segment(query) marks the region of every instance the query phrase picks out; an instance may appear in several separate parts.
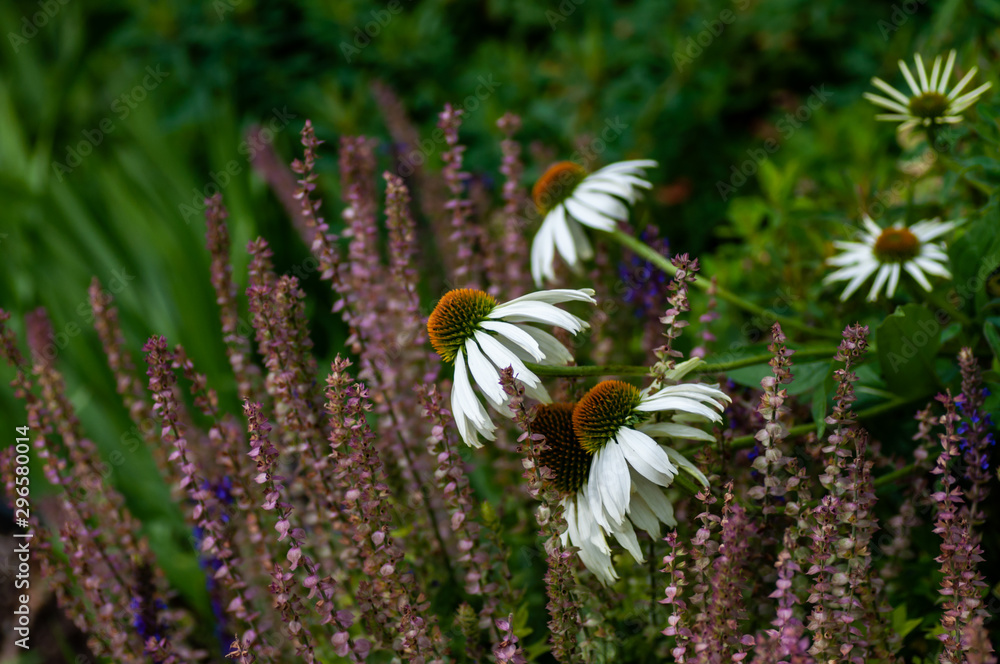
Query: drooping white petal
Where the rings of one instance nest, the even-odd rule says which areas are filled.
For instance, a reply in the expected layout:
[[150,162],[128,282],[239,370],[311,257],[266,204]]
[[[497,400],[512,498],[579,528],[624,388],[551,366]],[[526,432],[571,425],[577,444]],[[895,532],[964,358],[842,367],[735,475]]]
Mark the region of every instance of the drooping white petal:
[[668,446],[660,446],[667,455],[678,467],[686,470],[701,483],[704,487],[708,487],[709,483],[707,478],[699,468],[679,452]]
[[452,388],[451,400],[452,412],[457,427],[464,442],[474,447],[481,447],[482,443],[478,440],[477,432],[489,440],[495,440],[493,424],[472,388],[468,375],[463,353],[459,352],[456,356],[455,365],[455,375]]
[[566,218],[564,206],[560,205],[550,212],[552,233],[556,249],[570,269],[576,272],[580,271],[580,266],[572,233],[569,228],[569,224],[575,222]]
[[537,343],[543,355],[543,359],[541,363],[549,365],[562,366],[570,363],[573,359],[571,352],[551,334],[530,325],[523,325],[519,327],[532,337]]
[[911,275],[925,291],[931,291],[932,287],[930,283],[927,279],[916,262],[908,262],[903,266],[907,273]]
[[621,523],[612,529],[611,533],[619,543],[630,553],[637,563],[641,563],[645,562],[635,533],[631,523],[628,519],[624,519]]
[[522,349],[535,362],[542,362],[545,356],[538,343],[529,333],[525,331],[525,326],[520,326],[497,320],[485,320],[480,323],[480,327],[497,333],[499,337],[510,341]]
[[699,440],[707,442],[715,442],[716,438],[711,434],[695,427],[669,422],[662,422],[660,423],[651,423],[640,426],[638,430],[651,436],[665,436],[677,439],[690,440]]
[[635,501],[640,497],[660,521],[672,527],[677,525],[673,508],[662,487],[650,482],[636,473],[632,474],[632,482],[634,494],[631,500]]
[[544,279],[555,280],[554,268],[555,244],[552,232],[552,224],[548,223],[548,217],[546,217],[533,240],[531,250],[531,270],[534,281],[537,286],[541,286]]
[[537,387],[540,382],[539,378],[525,366],[523,362],[510,350],[489,335],[481,331],[475,331],[474,338],[479,344],[487,358],[496,365],[498,369],[504,370],[509,366],[513,368],[514,376],[527,386]]
[[587,191],[577,191],[573,194],[572,199],[612,219],[622,221],[628,218],[628,209],[623,203],[613,196]]
[[[621,447],[622,452],[628,465],[637,472],[651,481],[662,486],[670,486],[677,472],[677,468],[661,446],[646,434],[627,427],[621,427],[615,435],[615,440]],[[609,446],[615,445],[611,442]]]
[[880,290],[889,277],[890,269],[888,265],[882,265],[878,270],[875,281],[867,297],[867,301],[874,301],[878,298]]
[[611,231],[616,228],[616,221],[577,201],[572,198],[568,198],[564,203],[568,212],[572,218],[584,225],[598,230]]
[[545,302],[529,302],[507,303],[496,308],[487,318],[500,319],[510,322],[525,322],[545,324],[563,328],[574,334],[589,327],[589,323],[576,316]]
[[894,296],[899,280],[901,272],[901,267],[899,263],[894,263],[890,266],[889,277],[887,288],[887,297],[891,298]]
[[474,340],[470,337],[465,343],[468,366],[474,380],[488,399],[495,405],[500,406],[508,399],[500,384],[500,376],[489,360],[484,355]]
[[[615,444],[607,444],[594,455],[591,468],[590,483],[595,484],[600,497],[601,504],[609,520],[609,524],[619,524],[625,517],[625,513],[627,508],[631,484],[628,466],[620,446]],[[591,487],[592,494],[595,487]]]
[[932,259],[925,257],[917,257],[914,261],[915,264],[920,267],[923,271],[933,275],[949,279],[952,278],[950,271],[941,264]]

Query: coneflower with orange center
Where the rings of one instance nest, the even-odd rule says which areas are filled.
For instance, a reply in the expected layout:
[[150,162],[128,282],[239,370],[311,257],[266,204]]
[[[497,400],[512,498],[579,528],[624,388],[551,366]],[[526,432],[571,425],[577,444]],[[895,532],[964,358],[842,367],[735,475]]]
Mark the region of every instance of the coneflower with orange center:
[[875,279],[867,299],[874,302],[885,285],[887,298],[893,297],[903,271],[910,275],[924,290],[929,291],[933,288],[924,273],[951,279],[951,275],[946,266],[948,259],[942,244],[930,242],[956,227],[953,222],[942,222],[938,220],[923,220],[909,227],[899,224],[883,229],[866,215],[863,219],[864,229],[857,242],[835,242],[834,246],[844,251],[827,260],[827,264],[840,268],[823,279],[825,283],[844,281],[849,282],[839,299],[846,300],[874,273]]
[[482,290],[458,289],[448,292],[441,298],[427,320],[428,335],[433,348],[445,362],[455,364],[454,381],[451,394],[451,409],[460,434],[467,444],[480,448],[479,435],[489,440],[495,440],[495,426],[473,388],[474,381],[495,410],[508,418],[511,414],[504,406],[508,399],[500,384],[500,371],[509,366],[524,385],[526,394],[544,403],[551,401],[538,376],[526,367],[525,362],[563,366],[572,360],[572,355],[555,337],[531,324],[552,325],[576,334],[589,327],[589,323],[553,305],[573,301],[596,303],[592,289],[560,289],[531,293],[502,304]]
[[541,176],[533,187],[532,194],[535,205],[545,217],[534,239],[531,250],[531,272],[537,285],[541,285],[544,279],[555,280],[554,257],[557,251],[572,270],[579,271],[581,261],[593,258],[593,249],[584,230],[584,226],[599,230],[610,231],[615,229],[618,222],[628,219],[628,205],[634,204],[638,197],[638,189],[649,189],[653,186],[645,179],[645,169],[658,166],[653,160],[635,160],[615,163],[588,175],[583,167],[573,162],[565,161],[555,163]]
[[[650,422],[657,412],[680,413],[685,422],[721,421],[721,412],[730,400],[717,386],[691,383],[668,386],[652,393],[621,381],[611,380],[598,383],[573,407],[560,404],[540,407],[532,428],[545,436],[548,448],[539,463],[550,468],[556,488],[562,492],[567,526],[562,541],[580,549],[580,559],[606,585],[617,579],[606,538],[611,535],[639,562],[644,562],[635,529],[644,530],[657,539],[661,534],[661,524],[676,526],[673,507],[664,490],[682,473],[699,485],[707,486],[707,477],[678,451],[656,442],[651,436],[713,441],[715,436],[693,426],[672,421]],[[702,363],[698,358],[678,365],[667,378],[678,380]]]

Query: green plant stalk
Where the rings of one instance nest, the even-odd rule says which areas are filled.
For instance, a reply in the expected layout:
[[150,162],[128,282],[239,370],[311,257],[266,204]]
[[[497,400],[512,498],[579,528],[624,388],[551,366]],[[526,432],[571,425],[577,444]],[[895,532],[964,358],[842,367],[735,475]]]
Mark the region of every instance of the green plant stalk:
[[[554,366],[525,363],[527,368],[539,376],[574,377],[586,377],[610,375],[627,376],[641,376],[649,374],[650,368],[645,366],[629,365],[593,365],[571,366]],[[774,356],[770,354],[761,354],[727,362],[707,363],[695,369],[692,373],[707,374],[719,373],[761,364],[767,364]],[[797,350],[793,356],[795,360],[832,358],[838,351],[838,347],[828,347]]]
[[[777,314],[747,300],[716,284],[715,289],[716,296],[750,313],[781,323],[782,327],[794,329],[816,336],[834,339],[841,339],[841,333],[819,328],[812,327],[800,321]],[[667,258],[641,241],[619,230],[615,230],[606,233],[614,240],[649,261],[668,274],[672,276],[676,274],[677,270]],[[711,281],[700,276],[696,276],[692,284],[703,290],[708,290],[711,285]]]

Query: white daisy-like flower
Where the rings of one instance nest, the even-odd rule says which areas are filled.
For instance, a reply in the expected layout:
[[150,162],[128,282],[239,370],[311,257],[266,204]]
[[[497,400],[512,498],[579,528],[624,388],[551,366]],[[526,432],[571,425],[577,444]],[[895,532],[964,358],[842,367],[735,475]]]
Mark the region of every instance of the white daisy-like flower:
[[[620,381],[605,381],[592,388],[577,405],[557,404],[539,407],[532,430],[545,435],[547,449],[541,453],[539,463],[553,471],[555,487],[562,492],[567,528],[562,535],[563,544],[578,547],[581,560],[603,583],[608,584],[618,578],[613,566],[607,537],[612,536],[639,562],[644,562],[635,529],[645,530],[654,538],[660,538],[662,524],[676,526],[672,504],[662,489],[672,484],[681,470],[705,487],[708,483],[703,473],[674,449],[656,442],[651,436],[714,441],[713,436],[695,427],[674,421],[640,424],[654,412],[673,411],[684,421],[721,421],[721,412],[730,400],[718,387],[700,384],[678,384],[650,393]],[[695,359],[678,368],[681,376],[702,361]]]
[[638,198],[638,189],[649,189],[653,186],[645,178],[645,169],[657,166],[657,162],[650,160],[634,160],[614,163],[588,175],[583,167],[573,162],[565,161],[554,164],[539,178],[532,191],[533,200],[545,217],[534,239],[531,251],[531,270],[536,284],[540,286],[544,279],[554,280],[554,256],[557,251],[572,270],[579,271],[581,261],[593,258],[593,249],[582,226],[607,231],[615,230],[618,222],[629,218],[626,203],[633,205]]
[[952,278],[946,266],[948,260],[943,244],[930,242],[956,227],[953,222],[942,222],[938,219],[921,221],[907,228],[901,222],[884,230],[866,215],[863,219],[865,229],[857,242],[834,241],[834,246],[844,251],[827,260],[827,264],[840,268],[823,279],[825,284],[844,280],[849,282],[840,298],[844,302],[872,275],[876,274],[875,281],[867,297],[867,301],[875,301],[879,296],[881,290],[885,285],[887,298],[893,297],[903,271],[907,272],[926,292],[933,289],[925,273],[946,278]]
[[485,292],[472,289],[456,289],[444,294],[428,318],[427,329],[432,346],[442,359],[455,365],[454,379],[451,396],[452,413],[463,440],[471,446],[482,447],[478,435],[493,441],[495,426],[472,387],[473,380],[493,408],[506,417],[513,415],[504,406],[509,398],[501,387],[499,371],[512,366],[515,375],[524,385],[526,394],[542,402],[549,402],[550,398],[537,375],[524,366],[525,361],[551,365],[567,365],[573,356],[553,335],[526,323],[553,325],[575,334],[590,327],[586,321],[559,308],[555,304],[572,301],[583,301],[596,305],[593,289],[556,289],[528,294],[502,304]]
[[935,58],[929,78],[919,53],[915,55],[917,79],[911,73],[905,62],[899,60],[899,66],[912,93],[910,97],[894,88],[880,78],[874,77],[871,82],[889,97],[865,92],[863,96],[871,102],[893,112],[876,116],[877,120],[901,122],[900,131],[917,126],[957,123],[962,120],[961,113],[979,99],[992,85],[988,82],[964,94],[964,90],[977,72],[977,67],[973,67],[956,85],[951,91],[947,93],[947,86],[954,66],[956,51],[952,49],[942,72],[942,59],[940,55]]

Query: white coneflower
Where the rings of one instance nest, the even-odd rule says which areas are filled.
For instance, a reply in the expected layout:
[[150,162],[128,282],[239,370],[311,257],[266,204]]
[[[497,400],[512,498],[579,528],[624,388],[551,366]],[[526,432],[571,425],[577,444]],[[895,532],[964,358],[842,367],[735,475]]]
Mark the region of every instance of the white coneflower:
[[650,435],[715,440],[711,435],[691,426],[669,422],[636,426],[651,413],[664,410],[682,412],[692,419],[721,420],[719,412],[730,399],[715,387],[695,384],[675,385],[649,395],[621,381],[604,381],[591,390],[576,406],[561,404],[540,407],[532,429],[546,436],[547,449],[541,453],[539,463],[553,471],[555,487],[562,493],[567,528],[562,537],[563,541],[579,548],[581,560],[605,585],[618,578],[611,561],[611,551],[606,538],[611,535],[639,562],[644,561],[635,531],[636,526],[657,539],[660,535],[660,524],[676,525],[672,504],[662,489],[671,484],[681,469],[706,487],[707,479],[693,464],[673,449],[655,442]]
[[935,57],[929,78],[919,53],[915,55],[917,77],[916,81],[904,61],[899,60],[899,66],[912,93],[910,97],[894,88],[880,78],[874,77],[871,82],[889,97],[864,92],[864,97],[875,104],[894,112],[875,116],[877,120],[902,122],[899,131],[920,125],[945,124],[961,122],[961,113],[980,98],[992,85],[988,82],[969,92],[962,94],[978,70],[974,66],[950,92],[946,92],[956,56],[956,51],[952,49],[942,72],[942,56]]
[[582,226],[608,231],[615,230],[618,221],[626,220],[628,216],[627,204],[634,204],[638,195],[637,188],[650,189],[652,185],[645,179],[645,169],[657,166],[657,162],[650,160],[634,160],[614,163],[588,175],[583,167],[573,162],[565,161],[554,164],[536,182],[532,192],[535,204],[545,216],[532,244],[531,255],[531,271],[537,285],[541,285],[544,279],[555,279],[553,263],[556,250],[572,270],[579,270],[580,262],[593,257],[593,249]]
[[857,242],[838,241],[833,244],[843,252],[827,260],[827,264],[841,268],[826,277],[824,283],[850,281],[839,299],[846,300],[872,275],[876,275],[875,281],[867,297],[867,301],[875,301],[879,296],[881,289],[886,285],[886,296],[892,298],[903,270],[927,291],[933,289],[925,273],[947,278],[952,278],[946,266],[948,260],[943,244],[930,242],[954,228],[955,223],[936,220],[923,220],[907,228],[900,223],[885,229],[881,228],[866,215],[863,219],[865,229]]
[[429,317],[427,327],[431,344],[442,359],[456,366],[451,397],[452,413],[463,440],[469,445],[480,447],[479,435],[493,441],[495,426],[472,387],[473,380],[494,408],[503,415],[511,416],[503,407],[508,399],[500,384],[499,370],[512,366],[515,376],[524,384],[526,394],[544,402],[550,400],[539,378],[525,366],[524,361],[555,365],[566,365],[573,359],[570,353],[553,335],[526,323],[536,323],[555,326],[575,334],[590,326],[587,322],[554,306],[561,302],[580,301],[596,304],[592,289],[558,289],[531,293],[502,304],[486,292],[470,289],[455,289],[442,297]]

